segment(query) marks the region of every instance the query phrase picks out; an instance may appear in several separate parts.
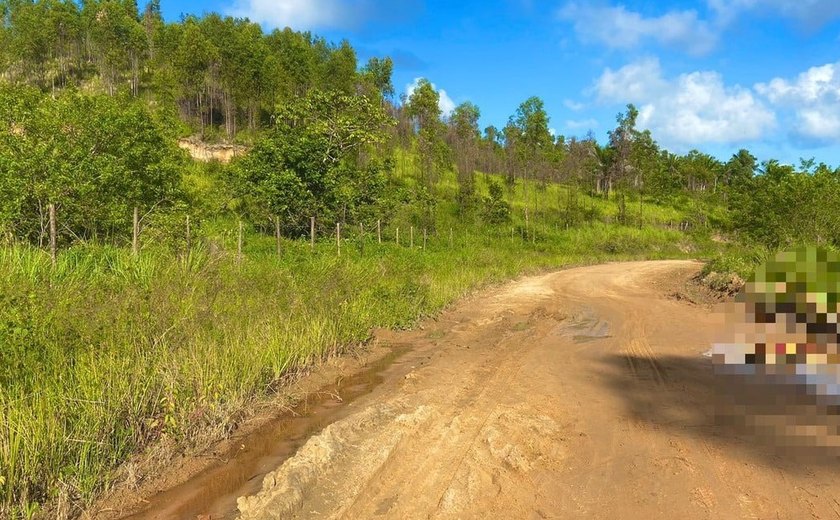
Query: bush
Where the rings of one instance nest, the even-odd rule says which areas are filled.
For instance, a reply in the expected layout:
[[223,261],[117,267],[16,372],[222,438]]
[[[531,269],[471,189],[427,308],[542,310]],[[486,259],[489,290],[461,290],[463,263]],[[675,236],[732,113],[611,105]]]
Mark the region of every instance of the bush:
[[482,215],[486,222],[492,224],[502,224],[510,221],[511,211],[510,205],[503,199],[503,187],[497,182],[489,179],[488,186],[489,196],[484,198],[484,205]]

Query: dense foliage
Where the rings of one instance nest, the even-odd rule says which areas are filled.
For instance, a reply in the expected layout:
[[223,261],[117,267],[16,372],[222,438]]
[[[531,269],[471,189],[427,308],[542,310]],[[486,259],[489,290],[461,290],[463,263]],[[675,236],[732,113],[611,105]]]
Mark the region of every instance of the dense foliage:
[[212,137],[218,129],[230,139],[242,128],[254,130],[266,123],[276,106],[304,95],[314,88],[352,94],[360,80],[370,90],[394,93],[390,83],[391,59],[371,59],[364,72],[358,72],[357,55],[348,42],[332,45],[322,38],[286,29],[265,34],[258,24],[245,20],[211,14],[201,17],[188,16],[179,22],[167,23],[162,19],[159,0],[151,0],[141,12],[134,0],[1,0],[0,5],[0,72],[7,81],[34,85],[46,91],[72,87],[100,90],[112,95],[120,92],[165,103],[175,103],[182,117],[204,134]]
[[47,207],[53,203],[61,215],[60,236],[68,239],[89,239],[101,236],[124,238],[130,235],[133,208],[137,207],[145,213],[158,208],[174,207],[181,199],[181,171],[185,159],[175,145],[174,136],[167,123],[158,119],[144,106],[119,97],[83,95],[69,89],[54,98],[31,89],[0,86],[0,195],[0,230],[10,235],[43,244],[47,234]]
[[[310,33],[283,29],[266,33],[251,21],[212,14],[167,22],[162,19],[158,0],[139,8],[133,0],[0,0],[0,80],[3,84],[0,138],[2,168],[14,174],[3,178],[0,224],[5,234],[42,244],[45,237],[45,207],[52,202],[60,207],[62,241],[95,237],[121,240],[131,231],[131,207],[139,207],[142,213],[181,207],[179,160],[171,145],[173,133],[191,132],[207,139],[243,140],[254,144],[256,150],[224,176],[218,195],[203,217],[230,210],[262,229],[282,218],[284,234],[299,234],[312,215],[327,228],[337,221],[356,224],[393,216],[397,204],[413,203],[416,223],[432,229],[439,182],[450,169],[457,174],[459,211],[466,219],[486,212],[474,178],[477,170],[506,178],[507,198],[517,182],[536,181],[535,190],[555,182],[575,188],[553,207],[540,207],[536,193],[530,193],[530,221],[560,214],[567,227],[595,218],[581,203],[577,193],[594,193],[614,201],[617,223],[644,226],[642,199],[689,209],[683,227],[712,227],[772,249],[797,243],[838,244],[831,208],[838,189],[837,171],[809,160],[794,168],[769,160],[760,164],[747,150],[740,150],[725,163],[696,149],[680,156],[660,148],[651,133],[636,128],[637,109],[629,105],[603,145],[589,135],[582,137],[552,136],[543,100],[532,96],[518,106],[504,128],[479,129],[480,108],[468,102],[443,115],[438,92],[427,79],[419,80],[409,95],[395,102],[391,59],[374,57],[360,68],[354,48],[346,41],[335,45]],[[393,167],[414,171],[417,182],[404,191],[383,188]],[[397,147],[407,151],[395,165],[392,150]],[[200,201],[186,201],[195,215]],[[178,114],[185,127],[174,124],[171,114]]]
[[266,223],[280,216],[287,229],[298,231],[308,228],[310,215],[322,224],[350,220],[358,222],[372,219],[382,197],[385,180],[382,163],[379,159],[371,159],[369,153],[373,146],[384,142],[386,126],[389,120],[380,104],[362,96],[350,96],[334,92],[325,94],[315,90],[299,102],[286,106],[275,115],[275,124],[250,153],[232,169],[230,183],[239,207],[253,222]]

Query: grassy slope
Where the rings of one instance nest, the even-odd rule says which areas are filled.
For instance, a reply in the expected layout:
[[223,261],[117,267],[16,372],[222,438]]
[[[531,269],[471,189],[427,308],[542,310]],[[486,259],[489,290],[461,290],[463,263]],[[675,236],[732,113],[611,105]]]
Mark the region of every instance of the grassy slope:
[[[256,398],[271,393],[284,372],[365,341],[372,327],[406,327],[481,285],[545,268],[610,259],[697,256],[698,248],[686,234],[648,225],[643,230],[600,223],[564,230],[560,217],[546,210],[564,195],[562,186],[539,192],[538,240],[533,242],[511,235],[510,228],[523,225],[523,187],[513,192],[514,224],[492,229],[473,219],[459,217],[453,203],[440,203],[437,209],[438,235],[432,234],[424,252],[419,229],[413,250],[393,243],[394,227],[408,225],[409,215],[401,215],[384,231],[386,244],[377,244],[374,237],[347,234],[340,259],[336,255],[334,238],[324,237],[313,253],[306,242],[286,241],[282,259],[275,257],[273,239],[255,234],[247,236],[244,262],[238,266],[232,253],[197,251],[188,266],[168,252],[148,247],[137,260],[124,250],[82,245],[62,254],[54,271],[44,253],[24,247],[0,249],[0,478],[0,515],[24,516],[34,503],[59,496],[85,502],[100,489],[110,470],[139,449],[164,437],[188,445],[196,431],[224,424]],[[656,224],[684,217],[678,209],[646,205],[643,212]],[[601,207],[601,216],[615,212],[615,203],[583,197],[582,202]],[[456,186],[452,175],[442,180],[438,193],[452,199]],[[235,249],[228,233],[226,252]],[[234,227],[220,220],[216,228]]]

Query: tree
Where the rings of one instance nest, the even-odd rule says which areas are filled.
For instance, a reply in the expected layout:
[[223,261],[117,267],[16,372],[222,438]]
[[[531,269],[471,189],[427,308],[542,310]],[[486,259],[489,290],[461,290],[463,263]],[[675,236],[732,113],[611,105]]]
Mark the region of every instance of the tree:
[[395,91],[392,81],[393,65],[393,60],[389,57],[382,59],[375,57],[371,57],[362,71],[363,76],[368,79],[384,98],[389,99],[394,95]]
[[549,119],[542,100],[538,97],[530,97],[519,105],[513,120],[521,135],[521,142],[527,157],[536,159],[555,143],[548,126]]
[[691,150],[683,159],[681,163],[681,171],[683,179],[683,186],[690,192],[703,192],[716,190],[717,181],[721,177],[723,169],[723,165],[712,156],[701,152],[697,150]]
[[742,190],[750,183],[757,169],[757,159],[753,156],[745,149],[741,149],[738,153],[733,155],[723,168],[723,182],[725,186],[731,190]]
[[47,207],[54,203],[59,211],[61,223],[59,232],[67,241],[78,238],[112,237],[121,241],[130,235],[133,208],[138,207],[145,211],[170,207],[181,198],[180,187],[182,154],[174,144],[174,137],[167,128],[172,125],[153,116],[145,106],[127,99],[67,92],[54,99],[29,88],[1,87],[0,106],[12,108],[3,112],[5,120],[0,126],[0,170],[6,173],[0,180],[0,227],[36,243],[42,243],[47,233]]
[[549,129],[549,119],[542,100],[537,97],[531,97],[520,104],[514,116],[513,122],[518,130],[518,145],[517,150],[520,155],[519,159],[525,167],[526,176],[536,178],[535,174],[541,171],[553,147],[554,141]]
[[355,51],[346,39],[336,48],[330,49],[329,56],[326,61],[324,70],[323,85],[326,90],[334,90],[343,94],[349,95],[353,93],[355,89],[357,76],[357,59]]
[[638,115],[638,111],[633,104],[628,104],[626,112],[620,113],[616,116],[617,127],[609,132],[610,163],[605,166],[605,179],[598,187],[599,192],[603,191],[608,198],[615,182],[625,179],[632,168],[632,158],[634,143],[638,136],[638,131],[635,126]]
[[469,102],[465,102],[456,107],[449,119],[449,141],[454,153],[459,185],[459,206],[463,211],[470,206],[474,197],[475,189],[474,175],[476,167],[480,136],[478,121],[480,117],[480,111],[477,106]]
[[594,136],[590,135],[583,139],[570,138],[565,146],[566,150],[562,158],[561,168],[566,172],[566,180],[568,185],[566,201],[558,200],[560,207],[566,206],[562,211],[564,219],[568,226],[577,225],[584,217],[583,212],[579,205],[578,196],[581,185],[593,185],[600,169],[598,146]]
[[439,106],[439,95],[430,82],[425,78],[420,80],[408,99],[407,113],[413,120],[417,139],[421,181],[424,186],[431,191],[441,171],[449,165],[448,149],[444,140],[445,126],[441,120],[441,110]]
[[479,169],[487,173],[494,173],[498,174],[503,172],[503,157],[504,149],[502,145],[503,135],[496,127],[491,125],[485,128],[483,137],[480,143],[480,160]]
[[210,78],[208,73],[212,64],[219,60],[219,51],[209,38],[205,35],[196,19],[188,18],[184,22],[178,45],[173,57],[173,63],[181,88],[181,95],[186,101],[187,118],[191,119],[197,114],[203,135],[205,118],[204,113],[204,94],[208,89]]
[[553,150],[554,140],[548,127],[549,119],[542,100],[537,97],[530,97],[520,104],[516,112],[509,122],[506,134],[506,141],[509,136],[512,141],[509,151],[513,153],[513,158],[510,162],[522,169],[526,181],[530,180],[534,181],[533,190],[533,211],[537,212],[537,190],[536,181],[540,180],[543,188],[550,177],[549,171],[549,159]]
[[236,200],[236,208],[256,223],[268,224],[274,216],[281,216],[288,232],[300,232],[307,228],[309,216],[317,216],[321,221],[334,222],[366,214],[366,209],[377,203],[384,186],[381,164],[361,162],[359,152],[385,140],[385,127],[392,123],[378,102],[359,96],[348,96],[335,92],[312,91],[307,97],[285,106],[274,115],[275,125],[251,152],[233,167],[229,183]]
[[509,189],[514,187],[516,180],[520,175],[522,158],[522,153],[520,153],[522,133],[522,130],[517,126],[511,117],[503,130],[503,135],[505,158],[505,168],[506,174],[505,179]]
[[100,75],[109,94],[114,96],[124,74],[128,73],[131,95],[137,96],[139,92],[141,62],[146,55],[147,45],[146,33],[140,22],[136,4],[132,2],[121,3],[115,0],[105,0],[98,3],[84,3],[85,17],[92,43],[95,49],[95,57],[100,69]]
[[143,13],[142,24],[146,35],[147,45],[150,60],[154,61],[156,57],[156,37],[164,23],[161,10],[160,0],[150,0],[146,5]]

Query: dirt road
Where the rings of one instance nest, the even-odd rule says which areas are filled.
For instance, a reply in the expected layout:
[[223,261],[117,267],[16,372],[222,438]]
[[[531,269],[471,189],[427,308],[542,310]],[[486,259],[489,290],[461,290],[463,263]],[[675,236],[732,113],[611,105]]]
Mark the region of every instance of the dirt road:
[[805,466],[786,450],[774,449],[773,444],[717,425],[713,407],[715,381],[709,360],[703,357],[721,320],[706,309],[666,297],[667,289],[699,268],[692,262],[667,261],[599,265],[528,278],[459,305],[423,331],[387,334],[381,341],[412,345],[412,354],[403,364],[401,373],[352,405],[357,410],[310,439],[294,456],[265,478],[260,494],[238,499],[243,519],[286,518],[805,518],[840,518],[840,482],[835,458]]

